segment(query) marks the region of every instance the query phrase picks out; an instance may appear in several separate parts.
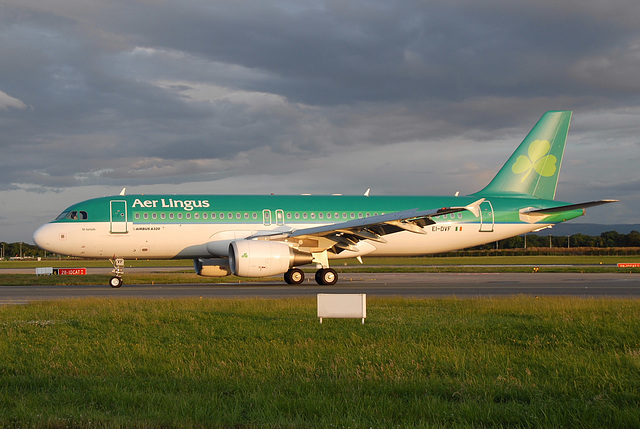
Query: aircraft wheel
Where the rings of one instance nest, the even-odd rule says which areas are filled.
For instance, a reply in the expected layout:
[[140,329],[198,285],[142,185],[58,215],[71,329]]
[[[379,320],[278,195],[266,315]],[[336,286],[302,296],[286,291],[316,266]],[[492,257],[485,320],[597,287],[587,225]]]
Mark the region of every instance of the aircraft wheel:
[[304,280],[305,277],[303,271],[299,269],[295,268],[293,269],[289,269],[284,275],[284,279],[287,284],[294,285],[301,284]]
[[123,282],[122,278],[115,276],[110,278],[109,285],[113,288],[118,288],[122,286]]
[[321,269],[316,272],[315,278],[316,282],[320,285],[332,285],[336,284],[338,280],[338,276],[336,271],[330,268],[325,269]]

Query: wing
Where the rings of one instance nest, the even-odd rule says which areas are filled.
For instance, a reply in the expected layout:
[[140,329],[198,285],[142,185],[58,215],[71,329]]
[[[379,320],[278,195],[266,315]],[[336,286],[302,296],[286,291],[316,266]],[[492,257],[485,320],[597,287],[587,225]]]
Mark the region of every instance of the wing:
[[257,235],[248,238],[289,242],[295,240],[300,248],[310,252],[317,252],[333,248],[338,253],[343,250],[358,251],[355,246],[359,241],[368,240],[385,243],[384,236],[390,234],[402,231],[408,231],[420,234],[426,234],[423,227],[436,223],[431,217],[469,210],[477,217],[479,216],[479,206],[485,199],[480,199],[465,207],[453,207],[425,210],[412,209],[343,222],[289,231],[288,232],[269,235]]

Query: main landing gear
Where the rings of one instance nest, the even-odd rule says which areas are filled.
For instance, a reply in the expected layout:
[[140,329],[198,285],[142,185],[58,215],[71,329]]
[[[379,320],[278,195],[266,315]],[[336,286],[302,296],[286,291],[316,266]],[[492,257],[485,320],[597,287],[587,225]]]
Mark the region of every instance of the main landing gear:
[[284,279],[287,284],[294,285],[301,284],[304,280],[305,276],[303,271],[297,268],[290,268],[284,275]]
[[124,267],[125,263],[123,258],[115,258],[112,260],[110,260],[114,268],[111,272],[115,275],[111,277],[109,281],[109,285],[113,288],[118,288],[122,286],[123,282],[122,277],[124,273]]
[[[335,285],[338,280],[338,276],[336,271],[330,268],[321,268],[316,272],[315,277],[315,281],[320,285]],[[287,271],[284,275],[284,279],[287,284],[294,285],[301,284],[304,280],[305,276],[303,271],[298,268],[292,268]]]
[[335,285],[338,280],[338,276],[336,271],[330,268],[323,268],[316,271],[315,278],[316,282],[320,285]]

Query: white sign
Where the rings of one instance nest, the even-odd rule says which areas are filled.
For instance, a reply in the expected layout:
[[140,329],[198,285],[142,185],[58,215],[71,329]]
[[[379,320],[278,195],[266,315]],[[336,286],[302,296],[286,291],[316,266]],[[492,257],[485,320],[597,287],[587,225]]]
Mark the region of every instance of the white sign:
[[323,318],[361,318],[363,325],[366,317],[366,294],[317,294],[317,299],[318,317],[322,323]]

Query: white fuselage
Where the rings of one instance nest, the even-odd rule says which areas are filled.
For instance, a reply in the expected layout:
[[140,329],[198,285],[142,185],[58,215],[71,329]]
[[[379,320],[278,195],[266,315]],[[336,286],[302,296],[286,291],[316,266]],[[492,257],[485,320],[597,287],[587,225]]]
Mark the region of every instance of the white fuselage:
[[[125,233],[112,233],[108,222],[88,222],[83,224],[63,223],[51,223],[43,225],[34,233],[34,239],[38,245],[51,251],[72,256],[92,258],[110,258],[114,256],[123,258],[178,259],[228,257],[228,246],[230,242],[261,233],[292,230],[285,225],[267,227],[261,224],[150,224],[128,223]],[[365,240],[357,244],[357,251],[344,251],[339,254],[329,254],[332,259],[348,258],[367,255],[386,256],[406,256],[436,253],[471,247],[537,230],[546,225],[521,223],[509,224],[494,224],[490,231],[480,231],[478,224],[451,221],[425,226],[426,235],[406,231],[385,235],[385,243]],[[296,229],[310,226],[297,224]]]

